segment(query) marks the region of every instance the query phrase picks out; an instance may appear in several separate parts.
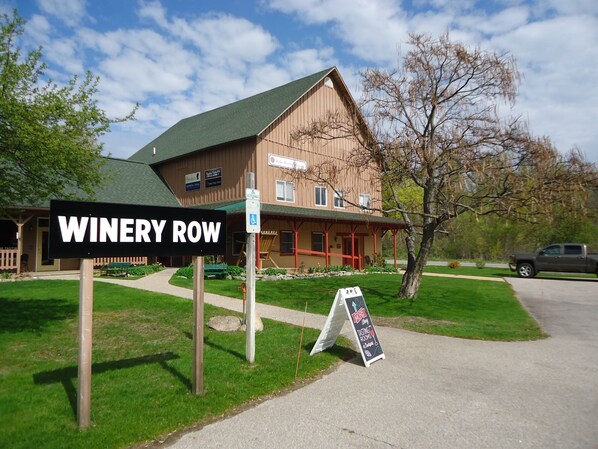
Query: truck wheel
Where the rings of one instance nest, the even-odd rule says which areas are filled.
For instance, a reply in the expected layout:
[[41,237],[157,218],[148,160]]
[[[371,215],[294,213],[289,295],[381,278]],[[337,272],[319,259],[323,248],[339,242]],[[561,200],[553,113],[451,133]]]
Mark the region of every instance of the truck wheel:
[[517,265],[517,269],[516,270],[519,276],[522,277],[527,278],[531,278],[535,276],[535,271],[533,266],[529,263],[521,263]]

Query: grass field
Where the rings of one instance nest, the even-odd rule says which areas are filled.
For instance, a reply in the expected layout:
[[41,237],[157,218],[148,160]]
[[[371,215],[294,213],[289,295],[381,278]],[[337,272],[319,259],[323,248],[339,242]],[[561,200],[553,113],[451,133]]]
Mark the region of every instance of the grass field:
[[[507,283],[423,276],[419,297],[414,301],[396,300],[402,277],[397,274],[369,274],[363,275],[271,281],[258,281],[256,288],[256,301],[296,310],[304,310],[307,301],[308,312],[327,315],[338,288],[360,286],[376,324],[392,326],[421,332],[465,338],[491,340],[527,340],[545,337],[540,328],[522,307]],[[206,291],[231,297],[242,298],[242,293],[238,288],[240,282],[233,280],[206,280]],[[171,283],[190,288],[191,280],[173,276]]]
[[[245,334],[205,331],[205,396],[191,395],[192,351],[192,301],[99,282],[95,283],[94,305],[92,411],[92,427],[84,432],[78,430],[76,420],[78,297],[78,281],[27,281],[0,283],[0,448],[117,448],[152,440],[168,433],[219,417],[255,399],[276,393],[295,384],[295,373],[301,328],[265,320],[265,331],[256,335],[256,364],[249,364],[245,359]],[[341,339],[333,349],[310,358],[308,353],[320,332],[305,328],[298,382],[315,377],[339,361],[356,355],[348,342]],[[206,320],[215,314],[233,314],[205,305]]]

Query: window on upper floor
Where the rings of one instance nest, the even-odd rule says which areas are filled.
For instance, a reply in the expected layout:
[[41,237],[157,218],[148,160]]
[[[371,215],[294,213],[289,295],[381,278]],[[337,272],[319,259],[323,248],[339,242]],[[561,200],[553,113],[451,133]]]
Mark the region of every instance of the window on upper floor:
[[294,233],[291,231],[281,231],[280,236],[280,255],[287,255],[294,254]]
[[371,206],[371,195],[367,194],[360,194],[359,197],[359,205],[361,209],[369,209]]
[[315,186],[315,205],[318,206],[326,207],[327,205],[327,188],[325,187],[319,186]]
[[277,180],[276,183],[276,197],[277,201],[288,202],[295,202],[295,192],[294,183],[289,181],[285,181]]
[[345,192],[341,190],[339,191],[334,191],[334,207],[337,208],[345,208],[345,203],[344,198]]

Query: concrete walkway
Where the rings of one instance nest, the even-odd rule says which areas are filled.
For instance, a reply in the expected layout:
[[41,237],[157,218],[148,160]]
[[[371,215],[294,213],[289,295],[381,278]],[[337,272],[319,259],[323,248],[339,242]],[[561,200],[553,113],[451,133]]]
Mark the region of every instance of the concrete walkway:
[[[95,278],[96,281],[111,283],[133,288],[167,294],[189,299],[193,299],[193,293],[190,289],[179,287],[169,284],[169,279],[176,273],[177,268],[167,268],[163,271],[135,280],[130,280],[119,278]],[[321,329],[325,323],[326,317],[321,315],[286,309],[265,304],[256,303],[256,314],[261,317],[300,326],[305,322],[305,326],[317,329]],[[205,303],[241,313],[243,309],[243,302],[237,299],[205,292],[204,297]],[[64,272],[56,275],[48,275],[43,278],[52,279],[79,280],[79,272]],[[343,328],[343,332],[351,330],[348,325]]]
[[[170,437],[161,447],[180,449],[247,448],[273,449],[296,448],[510,449],[514,448],[531,449],[598,449],[598,280],[578,283],[529,279],[511,284],[523,302],[530,301],[532,314],[549,329],[559,329],[551,339],[526,342],[492,342],[467,340],[420,334],[392,328],[378,328],[379,337],[387,358],[366,369],[359,359],[340,365],[338,369],[319,380],[291,393],[268,400],[246,411],[196,430]],[[137,281],[109,280],[114,283],[187,297],[192,296],[189,290],[176,288],[167,283],[172,271],[168,270]],[[258,304],[257,310],[261,316],[297,324],[303,322],[303,313]],[[206,293],[206,302],[238,311],[240,301]],[[562,315],[576,310],[576,304],[582,304],[584,312],[584,333],[575,332],[576,314],[569,319]],[[326,317],[308,314],[308,326],[321,328]],[[553,318],[558,317],[558,327],[550,325]],[[256,362],[260,358],[259,346],[256,351]]]

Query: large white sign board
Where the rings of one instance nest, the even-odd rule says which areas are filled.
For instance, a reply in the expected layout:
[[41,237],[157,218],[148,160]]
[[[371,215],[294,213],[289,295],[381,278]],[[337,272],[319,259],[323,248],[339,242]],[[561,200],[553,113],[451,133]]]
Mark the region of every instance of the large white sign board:
[[313,355],[326,349],[333,346],[343,327],[345,320],[349,319],[351,323],[351,327],[361,353],[365,366],[368,367],[375,361],[386,358],[380,344],[376,331],[363,296],[359,287],[353,287],[338,290],[326,322],[310,354]]

